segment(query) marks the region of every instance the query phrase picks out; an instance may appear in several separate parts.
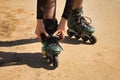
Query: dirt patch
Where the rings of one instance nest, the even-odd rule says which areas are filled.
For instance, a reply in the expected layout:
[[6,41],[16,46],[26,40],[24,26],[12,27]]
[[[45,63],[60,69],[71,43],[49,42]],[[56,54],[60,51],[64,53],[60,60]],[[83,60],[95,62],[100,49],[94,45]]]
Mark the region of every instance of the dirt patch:
[[[0,37],[5,37],[6,38],[11,37],[11,36],[14,31],[16,31],[16,29],[19,29],[19,31],[23,31],[25,29],[21,29],[23,28],[19,26],[22,26],[27,23],[29,23],[26,21],[28,21],[30,17],[28,16],[34,16],[34,13],[33,12],[29,13],[28,12],[27,10],[20,8],[15,8],[17,9],[6,7],[0,7]],[[28,25],[26,29],[27,29],[29,25]]]

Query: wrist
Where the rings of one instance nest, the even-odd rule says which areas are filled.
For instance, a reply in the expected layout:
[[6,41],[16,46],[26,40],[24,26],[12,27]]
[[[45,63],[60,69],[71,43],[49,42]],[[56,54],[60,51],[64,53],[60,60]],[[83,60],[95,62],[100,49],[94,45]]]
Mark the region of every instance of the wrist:
[[65,18],[62,18],[59,24],[58,29],[65,30],[65,28],[67,21]]
[[37,19],[37,27],[43,27],[44,26],[43,21],[43,19]]
[[67,19],[63,18],[62,18],[60,22],[60,24],[65,25],[66,25],[67,21]]

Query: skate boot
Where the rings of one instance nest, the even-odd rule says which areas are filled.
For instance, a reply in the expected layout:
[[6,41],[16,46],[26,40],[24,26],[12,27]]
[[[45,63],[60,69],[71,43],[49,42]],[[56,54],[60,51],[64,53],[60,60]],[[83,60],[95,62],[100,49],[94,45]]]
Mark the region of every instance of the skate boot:
[[[49,35],[51,35],[56,31],[58,24],[57,25],[57,20],[55,19],[44,19],[44,22],[43,20],[45,27],[45,29]],[[43,43],[42,50],[42,55],[45,56],[47,55],[45,55],[46,53],[46,48],[48,44],[47,37],[43,34],[41,34],[42,38],[42,45]]]
[[[92,21],[90,18],[86,17],[83,16],[83,13],[82,8],[78,8],[76,9],[71,11],[70,15],[68,19],[68,28],[67,33],[69,37],[72,37],[73,36],[77,39],[83,38],[81,39],[85,42],[89,41],[91,44],[97,43],[96,42],[96,38],[92,35],[95,31],[94,27],[93,27],[90,25]],[[89,23],[88,21],[89,19]]]
[[52,63],[54,67],[57,67],[58,65],[58,56],[61,52],[62,51],[62,47],[59,45],[59,41],[61,37],[59,36],[61,35],[53,36],[53,34],[57,29],[58,26],[57,21],[56,19],[45,19],[44,22],[45,28],[47,32],[49,35],[47,38],[44,34],[41,34],[43,47],[42,46],[43,55],[46,56],[46,57],[50,63]]

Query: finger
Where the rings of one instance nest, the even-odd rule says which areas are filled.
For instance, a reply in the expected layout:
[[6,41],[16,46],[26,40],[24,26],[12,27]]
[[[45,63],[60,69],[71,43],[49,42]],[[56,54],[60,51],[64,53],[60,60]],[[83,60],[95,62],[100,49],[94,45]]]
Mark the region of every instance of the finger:
[[41,34],[38,34],[35,30],[35,33],[38,39],[41,40],[40,35]]
[[61,35],[62,39],[61,39],[62,41],[65,37],[65,32],[63,31],[61,31]]
[[48,37],[50,35],[46,32],[44,32],[45,36]]
[[39,41],[41,41],[41,36],[39,35],[37,35]]
[[61,31],[58,30],[52,35],[55,36]]
[[64,34],[65,33],[61,32],[61,40],[65,39],[64,38]]

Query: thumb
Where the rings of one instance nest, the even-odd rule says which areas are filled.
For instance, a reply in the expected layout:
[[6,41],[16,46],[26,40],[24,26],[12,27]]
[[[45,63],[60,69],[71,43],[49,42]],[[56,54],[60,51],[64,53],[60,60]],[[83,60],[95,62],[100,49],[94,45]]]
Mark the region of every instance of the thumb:
[[55,36],[61,31],[58,30],[52,35]]
[[37,35],[39,41],[41,41],[41,36],[39,35]]
[[46,32],[44,32],[45,36],[48,37],[50,35]]
[[61,40],[62,40],[65,38],[65,34],[62,30],[61,32]]

